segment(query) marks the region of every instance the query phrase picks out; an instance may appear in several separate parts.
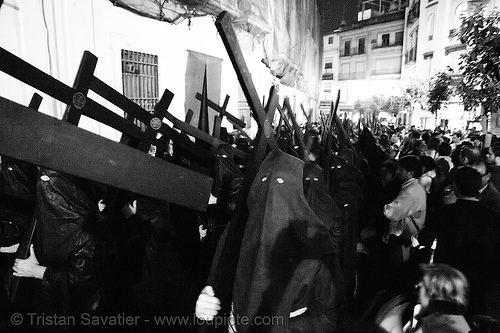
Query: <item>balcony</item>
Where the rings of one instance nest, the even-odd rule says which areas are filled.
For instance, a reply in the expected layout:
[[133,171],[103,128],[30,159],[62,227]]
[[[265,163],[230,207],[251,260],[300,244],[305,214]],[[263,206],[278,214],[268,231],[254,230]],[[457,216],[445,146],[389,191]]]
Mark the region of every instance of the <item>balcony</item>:
[[350,72],[348,73],[339,73],[339,80],[350,80],[361,79],[365,79],[366,77],[366,73],[364,72]]
[[371,73],[371,75],[386,75],[401,74],[401,69],[395,68],[391,69],[385,69],[373,70]]
[[385,48],[394,47],[402,46],[403,45],[403,41],[401,39],[401,41],[390,43],[383,43],[380,45],[372,43],[371,46],[372,50],[377,49]]
[[364,49],[359,50],[358,48],[352,48],[349,50],[342,49],[340,52],[340,57],[347,57],[359,55],[362,55],[366,53]]
[[333,80],[334,76],[333,73],[324,73],[322,76],[322,80]]

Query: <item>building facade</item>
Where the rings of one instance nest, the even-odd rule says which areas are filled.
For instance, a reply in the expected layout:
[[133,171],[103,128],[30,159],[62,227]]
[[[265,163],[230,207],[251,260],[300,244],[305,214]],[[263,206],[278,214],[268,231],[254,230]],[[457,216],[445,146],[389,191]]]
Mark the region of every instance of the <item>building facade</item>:
[[399,0],[390,2],[390,6],[384,7],[371,5],[372,1],[366,1],[358,15],[358,22],[350,26],[343,25],[337,30],[324,36],[324,61],[321,92],[320,97],[323,106],[328,105],[330,100],[335,100],[337,93],[340,92],[340,104],[339,115],[345,114],[355,120],[359,117],[353,106],[356,101],[379,95],[391,95],[400,90],[403,52],[405,11]]
[[[500,0],[410,0],[395,12],[368,12],[370,19],[362,21],[347,29],[340,29],[324,36],[324,42],[330,40],[338,44],[325,48],[324,61],[325,67],[330,59],[338,62],[331,65],[332,71],[327,76],[324,68],[321,100],[333,99],[325,90],[335,91],[340,88],[343,103],[349,104],[361,97],[376,94],[390,95],[411,84],[428,84],[429,80],[438,72],[449,71],[458,79],[460,74],[460,56],[467,49],[455,36],[455,32],[460,26],[462,16],[481,6],[487,11],[500,6]],[[415,103],[407,110],[402,110],[395,121],[423,128],[446,127],[451,130],[464,128],[478,115],[474,112],[465,112],[458,97],[453,96],[447,105],[433,115],[427,111],[423,102]],[[365,54],[359,52],[359,41],[367,37],[371,44],[361,49]],[[400,56],[399,72],[395,59]],[[383,23],[376,22],[374,18],[388,21]],[[367,13],[358,13],[358,20]]]
[[[304,121],[301,105],[307,110],[316,106],[319,76],[320,48],[319,15],[314,2],[274,0],[262,2],[262,8],[252,6],[250,1],[217,0],[197,1],[209,15],[201,16],[200,12],[189,11],[182,16],[187,7],[179,5],[180,1],[162,1],[162,6],[169,6],[172,11],[162,10],[160,17],[155,17],[159,2],[152,0],[138,1],[116,0],[72,0],[34,1],[6,0],[0,2],[0,46],[11,53],[69,86],[73,84],[84,51],[89,51],[98,58],[95,74],[101,80],[150,111],[167,88],[175,95],[168,111],[183,121],[189,108],[196,112],[191,123],[196,124],[200,102],[195,98],[196,92],[201,92],[204,64],[207,64],[208,98],[221,105],[227,96],[230,96],[227,111],[247,123],[246,131],[252,136],[257,130],[226,49],[214,23],[215,15],[225,10],[235,17],[233,21],[239,44],[259,97],[266,102],[271,86],[278,86],[280,99],[288,96],[299,121]],[[0,96],[24,105],[28,104],[35,89],[0,71]],[[87,117],[82,117],[79,127],[116,141],[120,139],[120,133]],[[60,119],[66,106],[45,95],[39,111]],[[122,116],[123,111],[91,92],[89,96]],[[144,16],[136,13],[146,7],[153,10],[153,14]],[[232,125],[225,119],[223,125],[231,131]],[[126,3],[137,4],[138,8],[127,8]],[[239,6],[246,6],[245,14]],[[308,20],[298,19],[307,16]]]

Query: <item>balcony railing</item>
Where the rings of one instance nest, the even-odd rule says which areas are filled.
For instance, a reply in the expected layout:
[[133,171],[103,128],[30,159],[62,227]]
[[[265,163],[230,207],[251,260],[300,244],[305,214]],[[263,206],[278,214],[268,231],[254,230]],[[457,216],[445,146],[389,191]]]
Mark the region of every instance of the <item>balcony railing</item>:
[[403,45],[403,41],[402,40],[400,41],[387,44],[385,43],[378,45],[380,44],[372,44],[371,47],[373,49],[385,48],[392,47],[401,46]]
[[386,75],[397,74],[401,74],[401,69],[400,69],[394,68],[396,69],[385,69],[373,70],[371,73],[371,75]]
[[339,73],[339,80],[347,80],[358,79],[362,79],[366,78],[366,73],[364,72],[350,72],[348,73]]
[[324,73],[322,76],[322,80],[333,80],[333,73]]
[[360,50],[357,48],[352,48],[346,53],[344,49],[340,51],[340,57],[345,57],[358,55],[362,55],[366,53],[364,48]]

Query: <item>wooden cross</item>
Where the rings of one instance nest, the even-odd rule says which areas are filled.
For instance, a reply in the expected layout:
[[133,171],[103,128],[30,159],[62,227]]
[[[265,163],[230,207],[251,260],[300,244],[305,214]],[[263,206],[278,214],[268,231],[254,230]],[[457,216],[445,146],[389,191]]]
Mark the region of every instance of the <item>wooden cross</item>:
[[300,107],[302,111],[304,116],[306,117],[307,121],[307,128],[310,128],[311,124],[311,115],[312,117],[311,113],[312,113],[311,111],[308,115],[306,112],[302,103],[301,102]]
[[[269,98],[266,108],[263,107],[251,78],[235,33],[231,23],[231,18],[227,12],[221,12],[217,18],[215,23],[230,59],[255,120],[259,127],[258,132],[254,141],[252,158],[247,159],[247,166],[242,185],[240,189],[238,199],[233,217],[227,227],[225,241],[220,251],[218,261],[213,263],[212,269],[214,273],[208,282],[214,289],[216,295],[221,301],[222,308],[220,312],[221,317],[229,315],[232,295],[232,291],[240,249],[243,237],[248,212],[246,201],[251,185],[263,160],[270,149],[277,149],[277,144],[274,137],[271,123],[279,100],[274,85],[271,89]],[[202,330],[215,327],[202,326]],[[216,330],[223,331],[225,327],[221,326]]]
[[[30,112],[26,107],[0,97],[0,153],[28,162],[133,192],[202,211],[206,211],[212,183],[211,178],[159,159],[153,159],[141,152],[86,131],[70,124],[42,114]],[[15,56],[4,49],[0,47],[0,70],[70,106],[65,115],[65,119],[78,119],[78,112],[96,120],[105,119],[105,124],[140,140],[146,139],[145,134],[135,125],[87,97],[84,93],[66,85]],[[74,82],[83,86],[89,79],[88,72],[85,76],[82,70],[82,76]],[[87,88],[103,83],[92,75]],[[151,121],[154,116],[145,111]],[[157,139],[154,144],[163,144]],[[102,90],[93,88],[99,94]],[[111,92],[112,88],[103,90]],[[126,111],[136,110],[131,108]]]
[[[225,116],[230,123],[234,126],[239,133],[248,139],[250,139],[249,135],[243,130],[246,126],[245,122],[237,118],[231,114],[226,110],[229,100],[229,95],[226,95],[225,99],[222,106],[219,106],[218,104],[207,98],[206,102],[208,106],[219,113],[218,117],[221,119]],[[196,99],[201,100],[202,96],[199,92],[196,95]],[[214,132],[217,131],[214,126]]]
[[295,139],[299,147],[299,156],[303,159],[305,158],[305,154],[306,148],[303,140],[303,136],[302,131],[296,120],[295,115],[293,114],[291,106],[288,98],[287,96],[284,100],[284,109],[287,110],[287,114],[290,119],[292,123]]
[[329,116],[327,120],[325,129],[324,133],[325,139],[323,148],[325,151],[326,155],[325,161],[323,161],[323,168],[326,172],[325,179],[328,189],[330,185],[330,164],[332,151],[333,139],[333,122],[338,119],[337,114],[338,109],[340,100],[340,89],[337,95],[336,103],[334,105],[333,101],[331,105],[331,110]]

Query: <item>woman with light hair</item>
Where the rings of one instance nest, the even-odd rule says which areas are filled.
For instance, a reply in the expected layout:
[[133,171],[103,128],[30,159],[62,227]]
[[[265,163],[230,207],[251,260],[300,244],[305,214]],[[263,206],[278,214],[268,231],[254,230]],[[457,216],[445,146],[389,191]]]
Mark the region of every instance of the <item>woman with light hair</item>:
[[379,327],[383,332],[398,333],[467,333],[472,330],[464,316],[468,303],[468,281],[463,273],[448,265],[437,263],[421,264],[422,277],[416,286],[418,303],[414,308],[412,318],[407,320],[411,312],[411,302],[401,296],[395,298],[388,302],[380,312],[377,322]]

